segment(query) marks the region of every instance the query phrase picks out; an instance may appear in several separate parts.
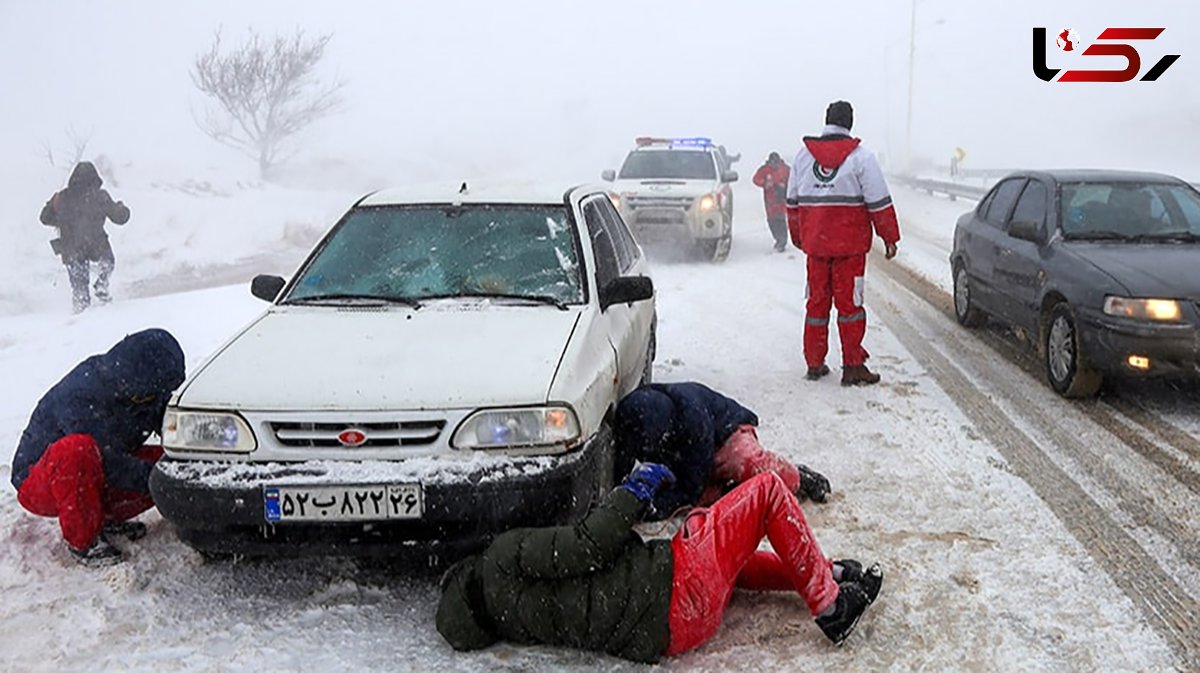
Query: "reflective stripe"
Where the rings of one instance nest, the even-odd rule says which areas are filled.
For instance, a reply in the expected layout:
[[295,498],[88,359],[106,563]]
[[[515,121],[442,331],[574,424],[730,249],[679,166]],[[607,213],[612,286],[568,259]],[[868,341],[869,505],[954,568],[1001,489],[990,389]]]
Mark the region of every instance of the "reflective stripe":
[[865,204],[865,199],[862,195],[857,196],[849,195],[830,195],[826,196],[799,196],[789,200],[789,202],[794,201],[798,205],[858,205]]
[[889,195],[877,201],[867,203],[866,206],[869,211],[878,211],[892,205],[892,199]]
[[839,315],[838,320],[839,323],[845,323],[865,321],[866,317],[865,311],[860,311],[844,316]]
[[828,326],[829,322],[829,318],[819,318],[807,317],[805,321],[807,325],[816,326]]

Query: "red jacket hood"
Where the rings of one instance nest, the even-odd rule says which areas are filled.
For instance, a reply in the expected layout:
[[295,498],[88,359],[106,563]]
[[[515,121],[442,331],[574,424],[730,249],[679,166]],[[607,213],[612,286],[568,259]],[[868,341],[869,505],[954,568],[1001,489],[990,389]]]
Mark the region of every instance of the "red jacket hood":
[[857,138],[839,137],[830,138],[822,137],[806,137],[803,141],[807,149],[821,166],[830,169],[840,167],[846,159],[861,143],[861,139]]

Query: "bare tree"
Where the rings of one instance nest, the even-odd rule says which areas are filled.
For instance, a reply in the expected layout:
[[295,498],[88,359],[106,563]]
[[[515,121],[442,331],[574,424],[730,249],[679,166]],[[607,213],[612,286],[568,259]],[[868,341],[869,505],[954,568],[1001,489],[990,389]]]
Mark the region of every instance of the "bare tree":
[[94,128],[84,132],[80,132],[73,126],[68,126],[65,133],[67,143],[65,147],[61,147],[56,150],[52,143],[47,138],[41,141],[42,154],[52,167],[70,170],[83,159],[94,132]]
[[293,35],[275,37],[267,42],[252,30],[246,42],[226,53],[222,53],[221,32],[217,31],[210,49],[196,56],[190,75],[196,88],[216,102],[216,108],[210,107],[196,121],[201,130],[215,140],[245,153],[258,161],[261,176],[265,178],[284,157],[286,141],[307,126],[336,110],[341,104],[340,92],[345,82],[324,83],[314,74],[332,34],[311,38],[298,28]]

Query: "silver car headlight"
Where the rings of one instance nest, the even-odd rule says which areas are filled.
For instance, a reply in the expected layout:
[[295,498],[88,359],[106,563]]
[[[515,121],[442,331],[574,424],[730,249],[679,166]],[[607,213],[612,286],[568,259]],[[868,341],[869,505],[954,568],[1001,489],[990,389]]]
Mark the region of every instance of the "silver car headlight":
[[580,437],[579,423],[574,410],[564,406],[539,407],[500,409],[486,409],[475,412],[460,425],[452,439],[453,447],[459,449],[493,450],[498,449],[536,449],[540,448],[563,450],[573,445]]
[[1171,299],[1139,298],[1133,298],[1114,296],[1107,296],[1104,301],[1103,312],[1108,315],[1137,319],[1168,322],[1179,321],[1182,315],[1181,304],[1176,300]]
[[238,453],[249,453],[257,448],[256,440],[249,426],[240,416],[231,413],[213,412],[198,412],[168,409],[164,417],[163,430],[162,435],[165,447],[172,450]]
[[712,193],[699,198],[699,209],[702,211],[709,211],[715,208],[717,204],[717,199]]

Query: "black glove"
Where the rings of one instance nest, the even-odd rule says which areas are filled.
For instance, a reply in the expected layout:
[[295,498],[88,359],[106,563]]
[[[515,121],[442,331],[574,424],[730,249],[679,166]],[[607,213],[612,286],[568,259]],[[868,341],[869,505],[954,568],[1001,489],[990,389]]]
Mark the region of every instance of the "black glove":
[[825,503],[831,490],[831,485],[827,478],[802,464],[797,464],[797,468],[800,474],[800,485],[797,495],[802,495],[817,503]]

